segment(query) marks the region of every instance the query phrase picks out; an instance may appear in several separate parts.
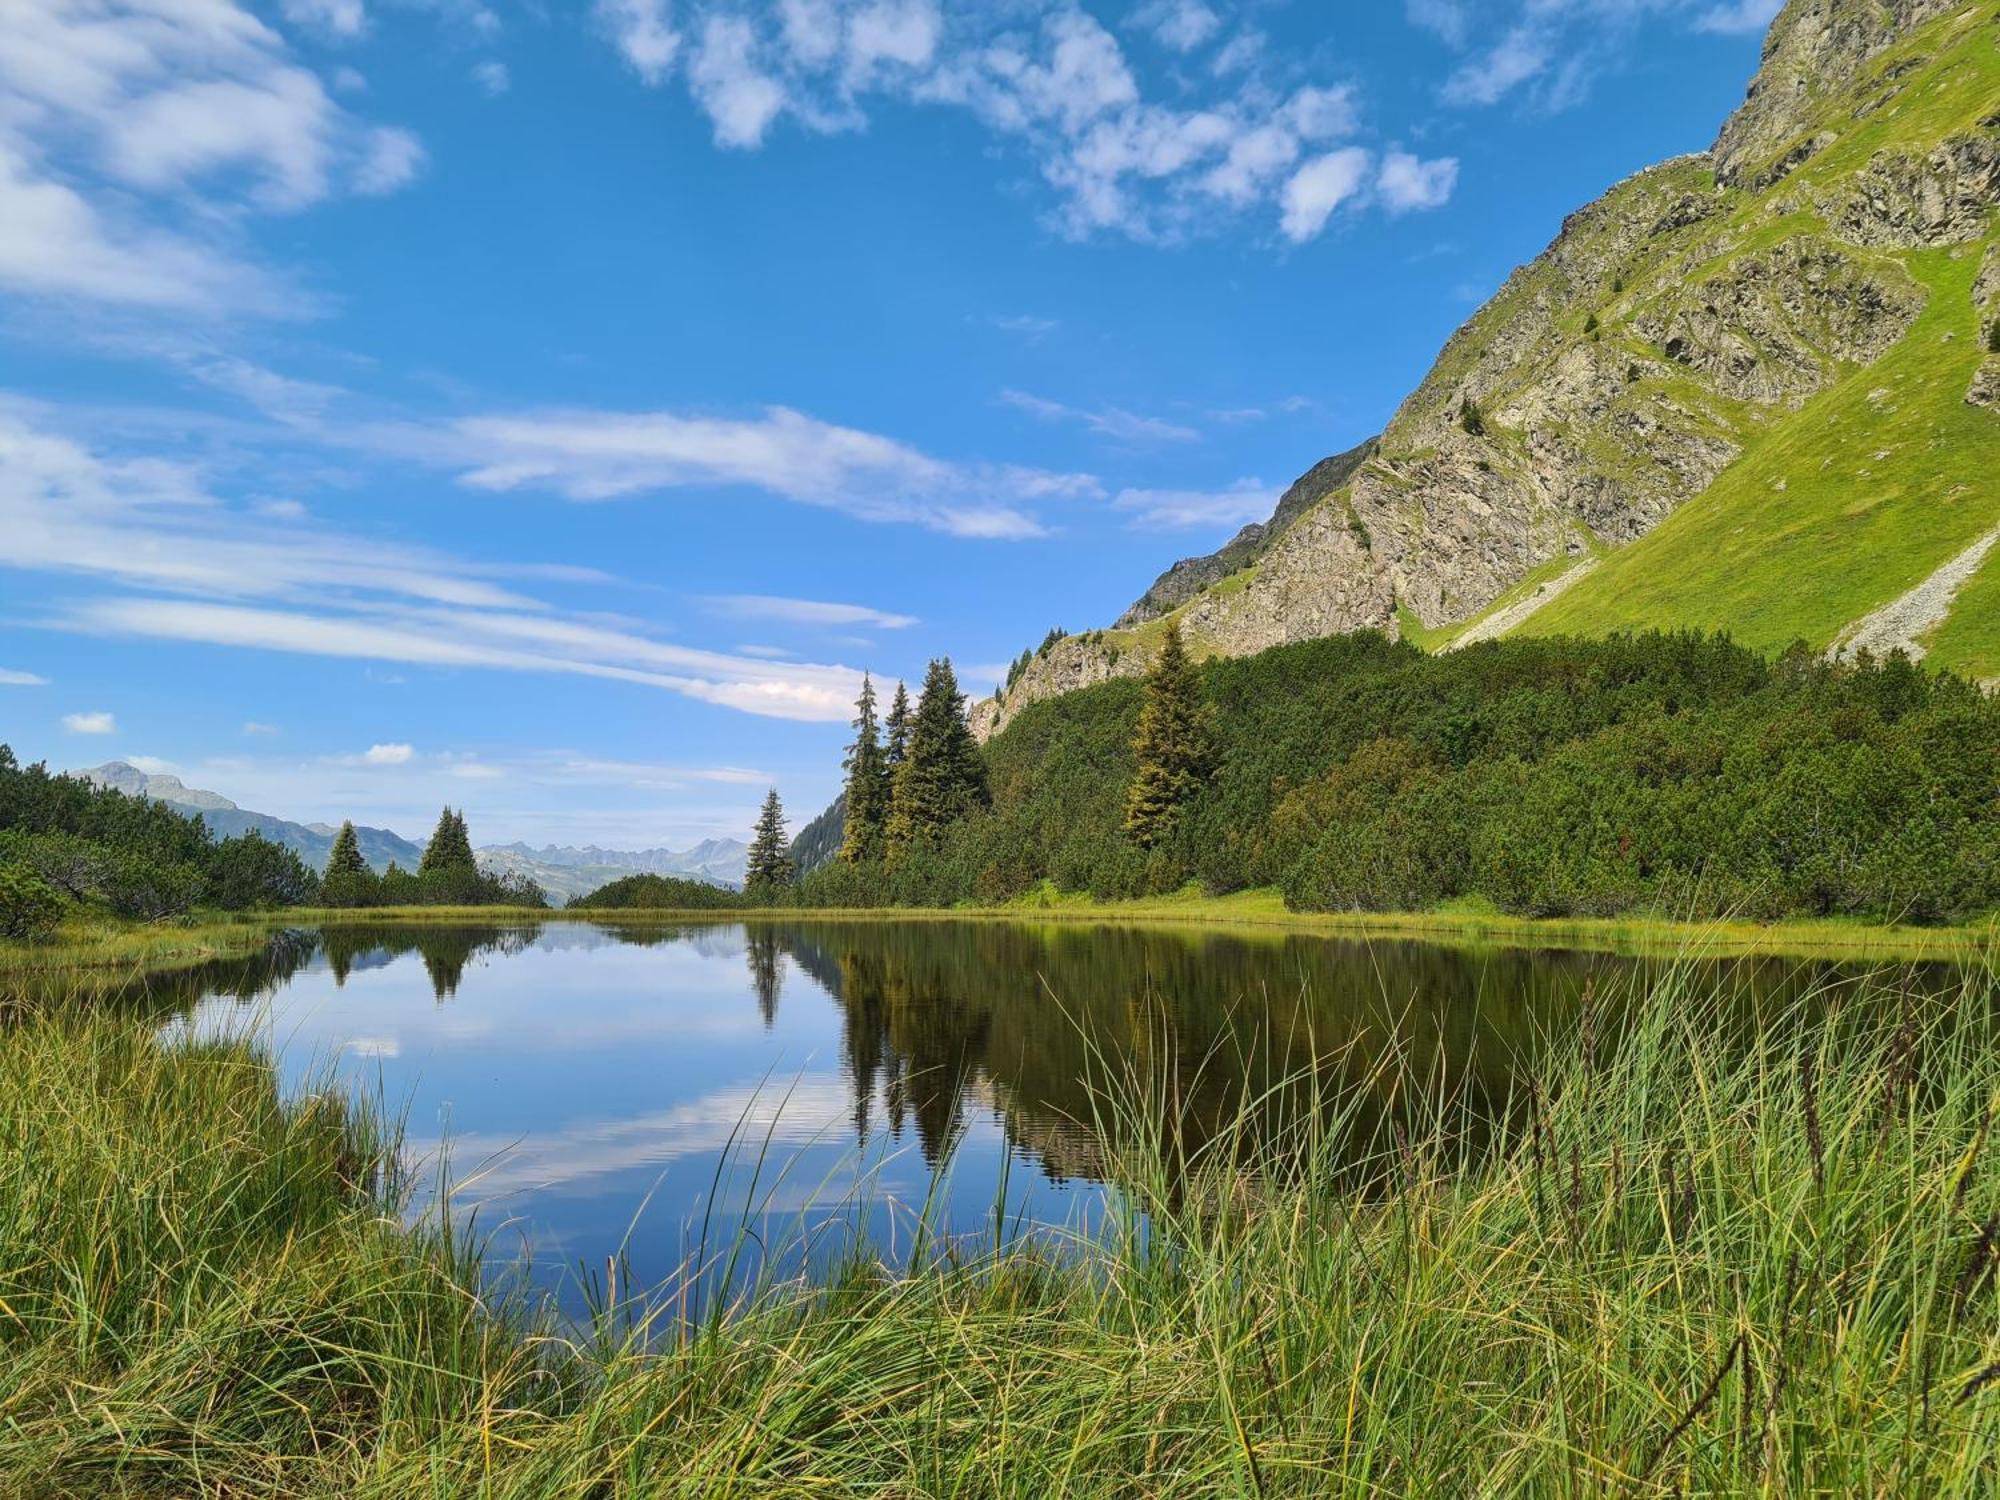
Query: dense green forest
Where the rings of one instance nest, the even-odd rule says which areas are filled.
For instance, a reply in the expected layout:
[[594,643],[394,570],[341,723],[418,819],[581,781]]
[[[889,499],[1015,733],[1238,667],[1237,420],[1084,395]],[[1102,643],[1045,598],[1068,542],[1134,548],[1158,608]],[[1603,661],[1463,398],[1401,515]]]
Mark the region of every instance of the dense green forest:
[[0,938],[47,937],[71,911],[150,922],[200,909],[239,911],[311,905],[506,904],[545,905],[541,891],[526,882],[494,878],[478,871],[462,816],[447,809],[418,871],[375,874],[361,859],[351,824],[342,828],[324,879],[288,848],[251,832],[218,841],[199,818],[157,801],[95,786],[80,777],[52,774],[41,764],[22,767],[9,747],[0,744]]
[[417,871],[406,871],[393,862],[379,875],[364,860],[352,822],[344,823],[335,839],[323,877],[323,904],[333,907],[454,906],[506,905],[540,908],[549,904],[541,887],[518,874],[492,875],[479,868],[463,813],[446,806],[423,852]]
[[79,908],[148,921],[202,907],[235,910],[294,905],[316,898],[320,880],[292,851],[253,832],[217,841],[197,818],[184,815],[159,802],[96,787],[80,778],[50,774],[44,765],[20,766],[10,747],[0,744],[0,937],[38,937],[52,931],[67,911]]
[[570,910],[602,909],[703,910],[741,907],[744,898],[739,892],[698,880],[652,874],[635,874],[611,882],[588,894],[576,897],[567,904]]
[[1772,659],[1718,637],[1687,633],[1495,642],[1436,657],[1365,632],[1292,645],[1192,669],[1199,704],[1154,717],[1201,736],[1200,775],[1153,776],[1143,839],[1130,832],[1142,711],[1161,684],[1119,679],[1031,706],[983,750],[986,783],[922,838],[890,845],[886,859],[835,862],[801,882],[801,902],[839,906],[1007,901],[1043,883],[1108,899],[1167,892],[1194,880],[1213,893],[1274,884],[1300,910],[1424,910],[1469,899],[1519,914],[1791,917],[1854,914],[1934,923],[2000,908],[2000,703],[1957,676],[1926,672],[1902,658],[1831,664],[1799,647]]

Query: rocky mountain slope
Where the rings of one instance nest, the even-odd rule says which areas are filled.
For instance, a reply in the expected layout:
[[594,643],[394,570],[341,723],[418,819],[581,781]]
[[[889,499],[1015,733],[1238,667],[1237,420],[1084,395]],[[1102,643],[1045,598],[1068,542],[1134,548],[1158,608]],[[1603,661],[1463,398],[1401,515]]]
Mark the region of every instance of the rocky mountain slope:
[[[611,881],[637,872],[677,875],[727,886],[741,886],[748,846],[735,839],[709,839],[688,850],[648,849],[635,851],[551,846],[537,849],[518,843],[477,848],[475,853],[482,868],[493,875],[517,874],[532,880],[557,901],[594,890]],[[210,831],[221,838],[252,831],[292,849],[313,869],[324,869],[338,827],[322,823],[304,824],[244,809],[217,793],[187,786],[178,776],[147,773],[125,762],[115,761],[76,773],[89,782],[131,795],[146,796],[201,815]],[[357,825],[356,835],[364,858],[379,872],[393,862],[413,870],[421,859],[424,845],[383,829]]]
[[1143,669],[1170,613],[1201,653],[1235,655],[1330,633],[1373,627],[1437,650],[1511,632],[1595,633],[1656,625],[1724,629],[1753,646],[1901,647],[1984,679],[2000,679],[2000,267],[2000,4],[1985,0],[1791,0],[1773,23],[1757,78],[1711,150],[1643,170],[1569,218],[1556,238],[1449,341],[1429,375],[1350,472],[1247,547],[1172,569],[1115,627],[1055,642],[1001,698],[975,707],[975,727],[990,734],[1029,701]]

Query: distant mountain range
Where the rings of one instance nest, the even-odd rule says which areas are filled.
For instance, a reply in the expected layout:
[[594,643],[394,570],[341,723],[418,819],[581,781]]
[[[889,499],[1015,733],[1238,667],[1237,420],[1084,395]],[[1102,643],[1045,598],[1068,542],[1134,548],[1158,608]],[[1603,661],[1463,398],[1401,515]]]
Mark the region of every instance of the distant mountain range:
[[[482,868],[497,874],[515,873],[537,882],[555,902],[590,892],[613,880],[635,873],[675,875],[730,887],[742,886],[748,845],[736,839],[709,839],[683,852],[662,848],[631,850],[561,846],[532,847],[518,842],[475,849]],[[245,809],[213,791],[190,787],[177,776],[149,774],[128,763],[115,761],[76,773],[91,783],[136,796],[145,796],[202,816],[207,827],[220,838],[251,831],[293,849],[314,869],[324,869],[338,827],[324,823],[305,824]],[[423,842],[406,839],[390,830],[356,824],[356,835],[364,858],[379,872],[393,862],[413,870],[422,857]]]

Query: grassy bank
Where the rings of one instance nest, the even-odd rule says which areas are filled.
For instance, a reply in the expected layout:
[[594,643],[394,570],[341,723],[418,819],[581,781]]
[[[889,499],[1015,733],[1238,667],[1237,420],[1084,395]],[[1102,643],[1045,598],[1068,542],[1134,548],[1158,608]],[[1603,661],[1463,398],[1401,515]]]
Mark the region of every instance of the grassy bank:
[[1724,999],[1671,974],[1646,994],[1602,994],[1493,1135],[1467,1136],[1458,1101],[1435,1100],[1390,1139],[1362,1142],[1370,1183],[1355,1191],[1353,1120],[1331,1099],[1287,1136],[1247,1127],[1191,1161],[1176,1161],[1166,1071],[1109,1070],[1103,1121],[1132,1209],[1152,1215],[1149,1238],[1112,1227],[1063,1253],[970,1245],[916,1269],[860,1263],[830,1285],[780,1284],[697,1326],[617,1308],[585,1330],[563,1330],[478,1291],[471,1254],[441,1229],[398,1226],[377,1117],[319,1093],[284,1102],[262,1057],[240,1045],[167,1045],[113,1013],[33,1015],[1,1033],[0,1300],[0,1492],[82,1496],[1211,1495],[1822,1493],[1989,1494],[2000,1443],[1999,1165],[1988,1133],[2000,1094],[1992,976],[1969,974],[1962,994],[1926,1000],[1879,979],[1732,1035]]
[[[55,936],[43,941],[0,940],[0,980],[57,977],[85,970],[94,973],[157,973],[255,953],[266,945],[274,919],[247,914],[206,914],[152,924],[104,915],[73,915],[65,920]],[[294,919],[288,911],[274,918],[280,923]]]

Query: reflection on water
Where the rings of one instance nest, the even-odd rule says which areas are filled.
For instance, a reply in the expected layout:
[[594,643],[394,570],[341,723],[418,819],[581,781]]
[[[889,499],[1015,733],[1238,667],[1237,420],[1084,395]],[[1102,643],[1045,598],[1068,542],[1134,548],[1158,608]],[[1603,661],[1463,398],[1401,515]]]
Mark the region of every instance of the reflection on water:
[[[1356,1171],[1368,1142],[1398,1119],[1449,1108],[1472,1148],[1520,1099],[1538,1050],[1589,1002],[1605,1046],[1616,1045],[1624,981],[1646,978],[1641,962],[1592,954],[1462,949],[1288,935],[926,921],[664,925],[342,926],[284,935],[256,960],[173,976],[158,991],[175,1032],[263,1029],[294,1086],[329,1064],[406,1110],[410,1151],[447,1164],[456,1203],[477,1209],[501,1256],[525,1246],[545,1281],[622,1252],[640,1279],[666,1277],[699,1239],[820,1217],[891,1242],[929,1197],[947,1232],[987,1228],[1003,1190],[1009,1220],[1060,1223],[1096,1211],[1124,1144],[1106,1120],[1109,1091],[1173,1153],[1194,1155],[1216,1141],[1271,1138],[1296,1116],[1306,1085],[1353,1108]],[[1857,976],[1833,963],[1751,958],[1708,965],[1748,1027],[1813,991],[1837,990]],[[1951,985],[1948,968],[1916,970],[1919,984]]]

